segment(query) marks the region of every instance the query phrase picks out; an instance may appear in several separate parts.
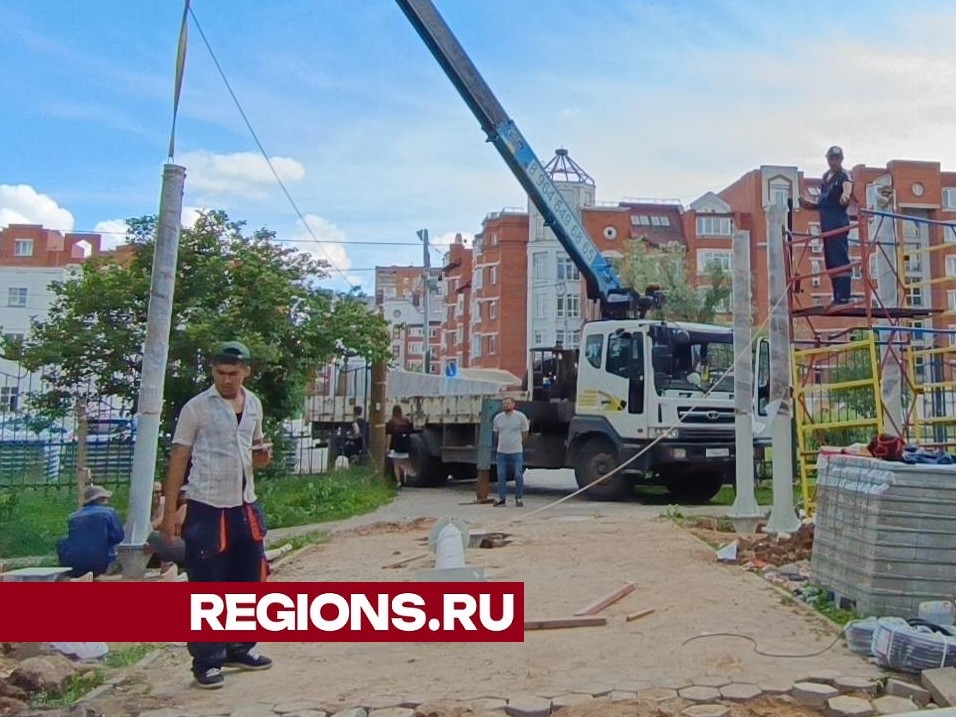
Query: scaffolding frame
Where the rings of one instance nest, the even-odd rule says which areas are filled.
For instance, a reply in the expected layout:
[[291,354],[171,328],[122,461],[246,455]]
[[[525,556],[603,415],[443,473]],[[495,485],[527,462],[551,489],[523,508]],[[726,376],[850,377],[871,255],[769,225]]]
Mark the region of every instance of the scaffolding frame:
[[[814,512],[816,457],[828,438],[851,431],[893,434],[927,448],[947,449],[956,447],[956,303],[947,294],[947,312],[930,307],[932,288],[950,283],[956,291],[956,264],[946,259],[943,274],[934,277],[929,269],[935,254],[949,250],[956,256],[956,224],[895,211],[892,188],[876,184],[871,208],[859,208],[857,220],[846,227],[823,233],[794,232],[792,201],[783,237],[790,326],[797,462],[805,510]],[[859,287],[848,304],[822,306],[807,297],[806,285],[824,287],[822,279],[849,270]],[[843,232],[850,232],[850,265],[833,270],[812,271],[815,245]],[[871,394],[874,415],[834,418],[834,412],[822,413],[816,408],[827,406],[850,390]],[[833,363],[855,351],[869,355],[868,367],[835,379]],[[924,323],[952,316],[955,328],[941,329]],[[942,241],[932,243],[932,227],[944,228]],[[840,319],[840,326],[824,325],[826,319]],[[915,237],[909,234],[909,227],[916,227]],[[926,380],[928,366],[933,376]]]

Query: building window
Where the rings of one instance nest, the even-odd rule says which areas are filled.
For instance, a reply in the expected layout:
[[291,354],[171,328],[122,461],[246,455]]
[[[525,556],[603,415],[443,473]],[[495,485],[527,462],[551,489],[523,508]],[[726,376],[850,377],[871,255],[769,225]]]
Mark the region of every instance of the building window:
[[[818,274],[823,271],[823,266],[821,260],[811,260],[811,274]],[[813,276],[811,280],[811,285],[814,287],[821,287],[821,276]]]
[[651,223],[652,226],[666,227],[670,226],[669,217],[660,215],[655,215],[650,217]]
[[464,302],[464,294],[458,294],[457,298],[455,314],[457,316],[462,316],[464,312],[465,303]]
[[862,268],[860,264],[853,266],[851,272],[851,276],[853,280],[862,280]]
[[441,330],[440,327],[430,327],[429,333],[430,339],[435,339],[440,338],[440,334]]
[[422,342],[410,342],[408,348],[409,354],[416,355],[423,355],[423,346],[424,346]]
[[956,187],[944,187],[942,190],[942,208],[949,210],[956,210]]
[[535,309],[534,314],[535,318],[545,318],[548,316],[547,309],[547,295],[543,293],[539,293],[535,295]]
[[7,412],[14,412],[18,410],[19,386],[4,386],[0,388],[0,410]]
[[949,333],[949,342],[950,346],[956,346],[956,324],[952,324],[947,327]]
[[956,255],[947,255],[945,258],[945,273],[947,277],[956,277]]
[[698,236],[732,236],[733,224],[731,217],[727,217],[704,215],[699,215],[696,219],[696,228]]
[[769,186],[770,202],[772,206],[780,206],[786,208],[791,197],[791,188],[789,182],[779,181],[772,181]]
[[394,342],[392,345],[392,355],[396,358],[400,358],[402,354],[402,344],[399,342]]
[[455,341],[456,345],[461,345],[463,337],[463,327],[457,327],[455,335]]
[[483,267],[478,267],[474,269],[473,276],[473,283],[472,281],[473,288],[477,290],[482,288],[483,284],[483,277],[484,271]]
[[497,336],[488,336],[488,355],[497,355]]
[[632,225],[639,226],[650,226],[651,224],[650,217],[646,215],[631,215],[631,221]]
[[27,304],[27,288],[10,287],[8,290],[8,306],[15,307],[25,307]]
[[557,259],[557,280],[562,281],[575,281],[580,279],[580,273],[569,256],[564,256]]
[[490,285],[497,285],[497,266],[493,266],[489,268],[490,278]]
[[921,287],[909,287],[907,290],[907,302],[909,307],[923,307],[923,296]]
[[579,348],[580,344],[581,335],[581,331],[579,330],[573,330],[569,332],[569,339],[568,343],[567,348],[574,349]]
[[947,303],[949,311],[956,311],[956,291],[952,290],[947,291]]
[[29,257],[33,255],[33,239],[18,239],[14,241],[14,256],[19,257]]
[[497,301],[490,301],[489,304],[489,317],[492,321],[497,319]]
[[535,331],[534,334],[534,343],[533,341],[535,347],[542,347],[544,344],[544,335],[542,331]]
[[535,252],[532,257],[533,275],[533,279],[536,281],[546,281],[548,276],[547,268],[548,264],[548,254],[545,252]]
[[419,326],[414,326],[409,329],[409,336],[414,337],[423,337],[423,327]]
[[697,257],[698,275],[705,274],[710,266],[715,263],[725,272],[731,272],[731,262],[732,252],[729,250],[697,250]]
[[473,358],[480,358],[482,355],[482,336],[475,336],[471,343],[471,354]]
[[580,294],[564,294],[557,297],[557,318],[578,318],[580,315]]

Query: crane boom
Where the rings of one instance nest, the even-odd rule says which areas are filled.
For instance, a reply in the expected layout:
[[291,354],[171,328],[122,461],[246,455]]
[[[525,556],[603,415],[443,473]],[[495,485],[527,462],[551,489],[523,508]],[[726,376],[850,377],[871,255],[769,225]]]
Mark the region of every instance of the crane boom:
[[623,284],[614,268],[590,238],[577,214],[561,193],[514,122],[507,114],[431,0],[395,0],[478,120],[489,141],[495,146],[544,219],[546,226],[550,227],[584,278],[589,299],[600,301],[603,318],[625,318],[640,309],[643,315],[651,302]]

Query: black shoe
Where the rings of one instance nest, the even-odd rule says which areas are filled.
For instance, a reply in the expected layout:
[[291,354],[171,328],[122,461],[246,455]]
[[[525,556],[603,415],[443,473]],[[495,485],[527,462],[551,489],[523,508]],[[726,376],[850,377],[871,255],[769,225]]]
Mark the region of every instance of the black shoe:
[[494,501],[494,507],[498,507],[506,505],[506,500],[504,499],[499,498]]
[[193,673],[198,687],[205,689],[216,689],[224,686],[224,677],[218,668],[212,668]]
[[234,657],[227,657],[226,661],[223,663],[223,667],[238,668],[244,670],[263,670],[271,668],[273,663],[271,659],[262,655],[256,656],[247,653],[243,655]]
[[516,505],[516,507],[523,507],[523,500],[519,499],[516,499],[515,503]]

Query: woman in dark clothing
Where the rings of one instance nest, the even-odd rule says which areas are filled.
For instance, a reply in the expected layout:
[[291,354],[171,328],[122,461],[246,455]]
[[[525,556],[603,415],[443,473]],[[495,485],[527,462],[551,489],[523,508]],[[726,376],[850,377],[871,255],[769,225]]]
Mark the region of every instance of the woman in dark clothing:
[[399,486],[404,486],[407,473],[410,447],[410,437],[413,427],[409,419],[403,416],[401,406],[395,405],[392,412],[392,418],[386,423],[386,432],[389,436],[389,451],[388,456],[392,459],[396,478]]

